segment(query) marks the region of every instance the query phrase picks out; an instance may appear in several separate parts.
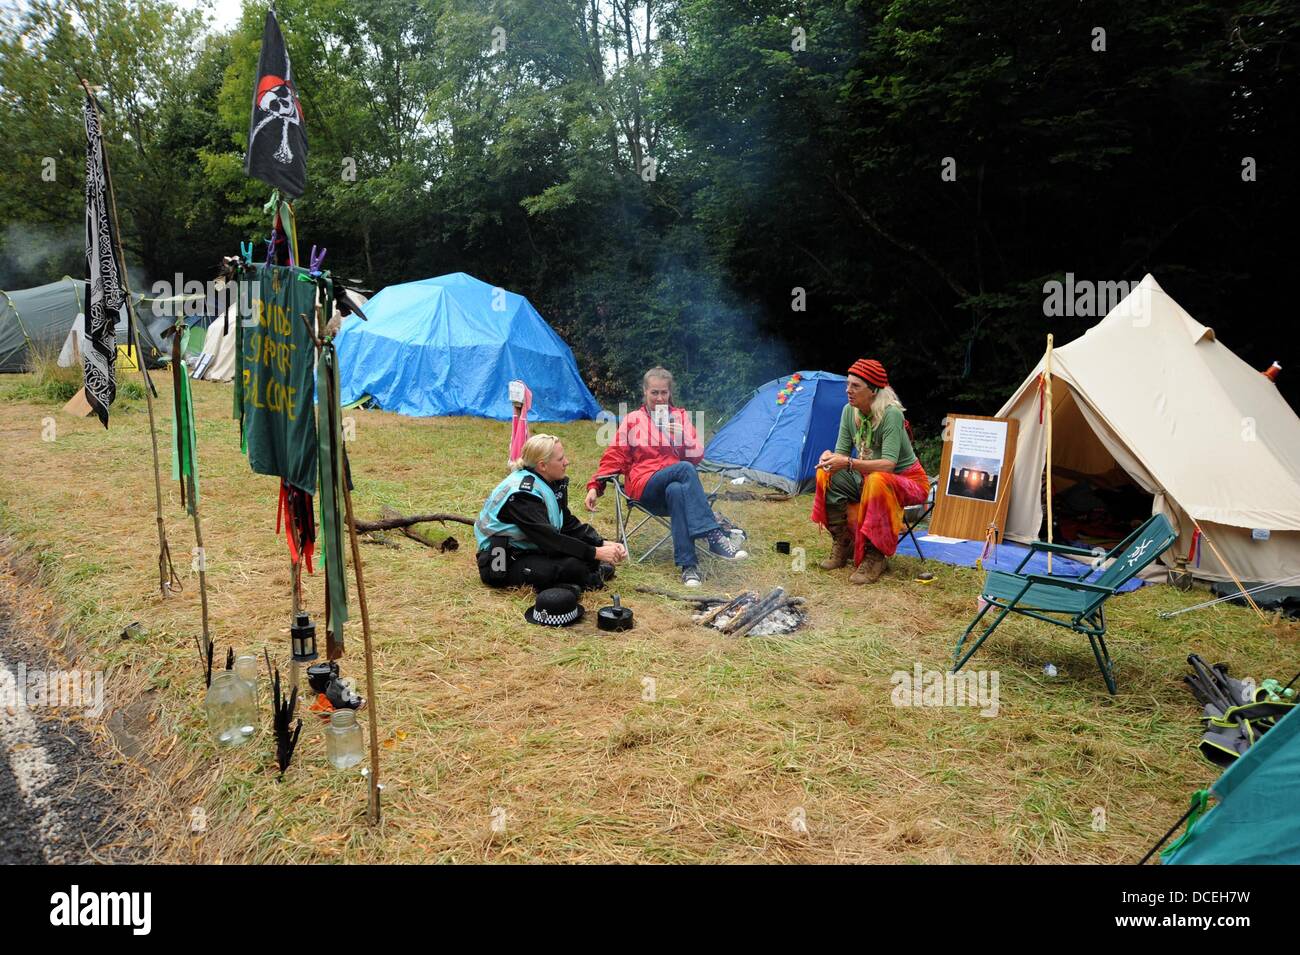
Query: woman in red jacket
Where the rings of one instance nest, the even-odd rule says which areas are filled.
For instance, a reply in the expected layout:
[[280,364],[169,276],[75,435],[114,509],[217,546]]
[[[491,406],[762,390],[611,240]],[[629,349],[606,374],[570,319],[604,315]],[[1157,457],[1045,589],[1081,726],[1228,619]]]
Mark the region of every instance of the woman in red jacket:
[[671,405],[673,379],[670,371],[656,366],[643,375],[644,405],[626,416],[620,424],[614,439],[602,456],[596,474],[587,485],[586,508],[593,512],[604,486],[596,478],[624,474],[627,494],[653,512],[670,517],[675,562],[682,572],[682,582],[688,587],[698,587],[701,582],[693,540],[704,537],[711,552],[724,559],[746,558],[746,551],[738,550],[716,520],[695,468],[703,458],[703,446],[684,409]]

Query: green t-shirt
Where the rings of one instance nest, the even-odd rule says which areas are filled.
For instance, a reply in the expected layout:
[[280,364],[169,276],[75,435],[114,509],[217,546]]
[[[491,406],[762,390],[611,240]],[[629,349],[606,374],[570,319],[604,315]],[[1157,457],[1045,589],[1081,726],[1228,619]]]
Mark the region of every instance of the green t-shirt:
[[894,473],[898,473],[912,466],[917,460],[905,427],[903,414],[897,405],[890,406],[886,411],[878,428],[873,429],[867,416],[861,415],[851,404],[846,404],[843,410],[835,450],[836,454],[848,454],[852,448],[858,448],[858,458],[881,459],[890,459],[895,461]]

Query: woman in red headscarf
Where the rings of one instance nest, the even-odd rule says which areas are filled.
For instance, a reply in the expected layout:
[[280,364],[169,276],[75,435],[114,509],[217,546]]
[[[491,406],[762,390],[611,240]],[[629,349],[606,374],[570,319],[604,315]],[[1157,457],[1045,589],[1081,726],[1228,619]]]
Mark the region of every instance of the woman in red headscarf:
[[[926,501],[930,482],[914,451],[901,404],[881,363],[872,359],[858,359],[848,371],[846,390],[848,401],[843,412],[835,449],[824,451],[820,457],[812,520],[828,529],[834,541],[832,555],[819,565],[828,571],[844,567],[851,556],[856,569],[849,580],[856,584],[874,583],[885,572],[888,557],[894,555],[903,525],[903,508]],[[849,507],[856,503],[855,521],[850,519]]]

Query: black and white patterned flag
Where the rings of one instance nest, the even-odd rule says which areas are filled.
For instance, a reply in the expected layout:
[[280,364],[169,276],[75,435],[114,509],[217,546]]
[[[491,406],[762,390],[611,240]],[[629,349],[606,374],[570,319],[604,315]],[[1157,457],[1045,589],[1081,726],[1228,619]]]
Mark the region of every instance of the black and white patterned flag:
[[247,175],[264,181],[290,198],[300,197],[305,190],[307,146],[302,110],[295,87],[288,53],[274,11],[267,11],[252,104],[245,169]]
[[84,306],[86,347],[82,351],[86,397],[102,424],[107,428],[109,408],[115,397],[116,328],[126,303],[121,264],[115,244],[106,162],[99,115],[96,105],[88,94],[84,109],[87,144],[86,179],[86,254],[88,274]]

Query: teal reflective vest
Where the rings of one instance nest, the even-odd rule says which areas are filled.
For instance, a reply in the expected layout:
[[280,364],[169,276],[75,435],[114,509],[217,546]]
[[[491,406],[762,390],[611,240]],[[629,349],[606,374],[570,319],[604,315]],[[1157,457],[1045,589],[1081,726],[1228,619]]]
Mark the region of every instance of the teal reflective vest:
[[559,532],[563,526],[563,514],[557,497],[547,482],[532,471],[524,469],[514,471],[498,484],[486,501],[474,525],[477,550],[482,551],[488,547],[490,539],[498,536],[508,538],[511,546],[523,549],[537,549],[537,545],[528,539],[521,527],[500,519],[500,510],[512,494],[519,492],[533,494],[545,503],[550,523]]

